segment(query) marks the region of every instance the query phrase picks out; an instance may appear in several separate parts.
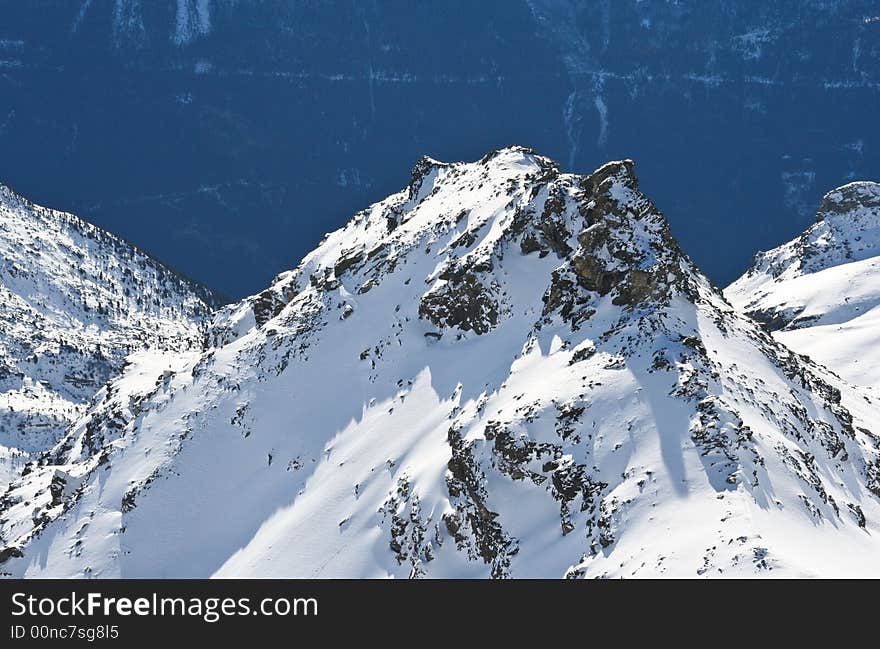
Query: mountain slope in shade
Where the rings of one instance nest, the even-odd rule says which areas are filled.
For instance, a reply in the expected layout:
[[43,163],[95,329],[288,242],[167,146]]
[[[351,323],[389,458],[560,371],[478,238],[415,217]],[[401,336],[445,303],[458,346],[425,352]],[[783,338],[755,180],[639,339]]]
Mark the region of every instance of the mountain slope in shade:
[[815,224],[794,240],[757,256],[753,265],[744,275],[725,290],[726,297],[736,306],[769,326],[776,338],[792,348],[826,365],[852,382],[880,391],[880,184],[869,182],[854,182],[831,191],[823,199]]
[[512,147],[467,164],[420,160],[409,187],[357,215],[263,293],[221,310],[211,326],[209,351],[141,355],[111,383],[44,462],[14,483],[0,502],[3,571],[12,576],[115,577],[480,577],[795,576],[880,574],[880,467],[875,433],[877,405],[821,367],[792,353],[728,304],[677,246],[656,206],[640,192],[631,161],[610,162],[589,176],[570,175],[528,149]]
[[22,470],[29,459],[52,447],[84,410],[87,403],[106,381],[121,371],[126,354],[150,347],[177,351],[202,346],[204,323],[217,300],[209,291],[182,278],[127,243],[71,215],[35,205],[0,184],[0,489]]

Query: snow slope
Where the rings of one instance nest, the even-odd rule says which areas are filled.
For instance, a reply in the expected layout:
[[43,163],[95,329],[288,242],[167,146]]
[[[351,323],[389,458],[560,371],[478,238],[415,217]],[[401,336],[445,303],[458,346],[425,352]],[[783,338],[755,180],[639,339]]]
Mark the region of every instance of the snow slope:
[[33,458],[54,445],[84,410],[87,403],[101,386],[120,371],[127,353],[149,347],[178,350],[201,346],[203,337],[201,329],[216,300],[209,291],[182,278],[127,243],[69,214],[37,206],[0,184],[0,490]]
[[826,365],[850,381],[880,391],[880,184],[869,182],[855,182],[833,190],[826,195],[819,210],[816,223],[796,239],[768,252],[759,254],[749,271],[724,291],[733,304],[769,326],[777,339],[794,349]]
[[727,303],[679,249],[657,207],[640,192],[631,161],[610,162],[588,176],[563,174],[551,160],[514,146],[472,163],[445,164],[424,157],[404,190],[358,214],[264,292],[220,311],[212,321],[209,350],[142,354],[95,397],[94,404],[43,462],[14,483],[0,501],[0,569],[15,577],[577,577],[880,575],[880,477],[873,401],[819,366],[795,355]]

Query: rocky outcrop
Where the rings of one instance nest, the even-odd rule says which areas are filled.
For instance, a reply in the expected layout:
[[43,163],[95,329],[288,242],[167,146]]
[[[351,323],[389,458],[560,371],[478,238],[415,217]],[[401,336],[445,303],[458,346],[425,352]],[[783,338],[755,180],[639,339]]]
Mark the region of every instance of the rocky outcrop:
[[861,209],[871,210],[880,207],[880,184],[873,182],[862,181],[847,184],[827,193],[823,198],[816,217],[817,222],[836,215],[847,215]]

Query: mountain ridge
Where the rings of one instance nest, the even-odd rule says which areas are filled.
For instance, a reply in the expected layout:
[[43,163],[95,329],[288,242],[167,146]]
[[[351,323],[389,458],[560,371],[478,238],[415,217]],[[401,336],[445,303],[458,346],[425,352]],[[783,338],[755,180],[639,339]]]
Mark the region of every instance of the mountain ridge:
[[95,225],[71,212],[64,210],[59,210],[39,205],[24,195],[11,185],[0,179],[0,195],[17,202],[26,207],[46,209],[61,215],[119,243],[150,259],[155,264],[162,267],[178,278],[182,284],[191,286],[194,292],[202,297],[203,301],[210,307],[216,309],[230,302],[229,297],[201,281],[189,276],[185,273],[162,259],[157,255],[140,245],[102,227]]
[[3,570],[14,576],[121,577],[548,577],[846,575],[876,569],[880,476],[871,398],[824,368],[792,352],[732,307],[678,246],[662,213],[639,189],[631,160],[611,162],[586,175],[564,174],[554,162],[524,147],[507,147],[471,163],[418,162],[407,187],[357,214],[263,292],[217,311],[208,330],[209,348],[142,357],[103,389],[64,439],[0,499]]
[[126,353],[151,346],[179,347],[201,344],[197,322],[206,318],[219,301],[210,290],[185,278],[135,246],[70,214],[38,206],[5,185],[0,183],[0,292],[4,296],[0,311],[0,428],[2,452],[0,483],[3,487],[28,458],[54,445],[100,387],[122,369]]

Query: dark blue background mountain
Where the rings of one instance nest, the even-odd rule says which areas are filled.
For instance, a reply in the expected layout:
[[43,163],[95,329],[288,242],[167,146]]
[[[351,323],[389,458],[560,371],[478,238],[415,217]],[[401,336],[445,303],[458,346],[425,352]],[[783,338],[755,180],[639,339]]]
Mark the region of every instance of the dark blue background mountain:
[[72,211],[135,242],[186,273],[234,296],[260,290],[275,273],[292,266],[328,231],[340,226],[357,210],[404,186],[408,170],[422,153],[444,160],[475,159],[492,148],[522,143],[558,159],[570,171],[590,171],[608,158],[633,157],[645,190],[666,214],[686,251],[721,285],[740,273],[754,252],[790,238],[809,223],[822,193],[853,178],[880,178],[880,5],[874,0],[642,0],[353,1],[175,0],[0,0],[0,179],[36,201]]

